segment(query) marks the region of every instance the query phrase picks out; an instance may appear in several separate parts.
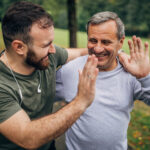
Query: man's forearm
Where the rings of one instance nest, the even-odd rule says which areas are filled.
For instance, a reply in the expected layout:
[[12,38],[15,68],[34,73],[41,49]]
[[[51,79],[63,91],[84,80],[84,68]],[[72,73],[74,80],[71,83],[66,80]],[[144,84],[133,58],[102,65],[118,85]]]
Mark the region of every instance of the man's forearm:
[[68,53],[68,57],[67,62],[81,56],[87,55],[88,53],[88,49],[86,48],[67,48]]
[[24,131],[25,137],[21,146],[22,146],[29,149],[33,149],[37,148],[53,139],[54,139],[64,133],[79,117],[85,110],[87,106],[83,103],[83,104],[79,102],[78,98],[72,101],[72,102],[61,109],[55,113],[47,116],[40,119],[35,120],[30,122],[26,127]]

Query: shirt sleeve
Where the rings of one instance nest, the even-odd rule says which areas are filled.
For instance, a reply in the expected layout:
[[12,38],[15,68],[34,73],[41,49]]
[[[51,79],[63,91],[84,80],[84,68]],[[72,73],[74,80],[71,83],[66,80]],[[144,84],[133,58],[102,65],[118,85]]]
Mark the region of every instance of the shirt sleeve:
[[57,67],[62,65],[66,63],[68,58],[68,53],[66,49],[65,48],[61,48],[61,47],[55,45],[56,52],[55,55],[54,53],[57,64],[56,65]]
[[65,95],[63,94],[65,94],[63,88],[63,84],[64,86],[61,74],[62,72],[62,68],[61,68],[57,70],[56,73],[56,90],[55,97],[55,101],[60,101],[65,99]]
[[150,73],[149,75],[143,78],[136,80],[134,86],[134,97],[135,101],[137,99],[143,101],[145,104],[150,105]]
[[9,95],[9,92],[4,89],[0,88],[0,123],[1,123],[9,118],[13,115],[20,110],[21,110],[21,107],[20,106],[15,99],[10,93]]
[[67,102],[69,102],[73,100],[77,94],[78,86],[79,75],[78,72],[79,66],[76,62],[76,60],[74,60],[64,65],[58,70],[57,69],[56,76],[56,99],[58,100],[62,100],[62,99],[66,101]]

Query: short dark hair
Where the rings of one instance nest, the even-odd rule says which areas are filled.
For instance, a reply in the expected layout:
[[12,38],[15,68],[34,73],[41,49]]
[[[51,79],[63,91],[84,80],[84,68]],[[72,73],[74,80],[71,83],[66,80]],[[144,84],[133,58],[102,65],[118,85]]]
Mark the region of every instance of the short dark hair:
[[32,38],[29,33],[30,33],[31,28],[34,23],[38,23],[39,24],[41,28],[47,28],[53,25],[53,20],[50,14],[49,14],[40,6],[36,4],[34,4],[30,2],[24,1],[19,1],[21,2],[17,2],[10,6],[3,18],[2,21],[2,27],[3,37],[6,48],[8,48],[12,45],[11,44],[12,41],[17,39],[22,41],[26,44],[28,44],[32,42]]
[[119,40],[124,36],[125,36],[125,29],[124,25],[122,21],[118,16],[116,13],[108,11],[104,11],[106,12],[100,12],[93,15],[88,22],[86,28],[88,34],[88,30],[90,25],[96,25],[106,22],[110,20],[114,20],[116,22],[117,30],[117,36]]

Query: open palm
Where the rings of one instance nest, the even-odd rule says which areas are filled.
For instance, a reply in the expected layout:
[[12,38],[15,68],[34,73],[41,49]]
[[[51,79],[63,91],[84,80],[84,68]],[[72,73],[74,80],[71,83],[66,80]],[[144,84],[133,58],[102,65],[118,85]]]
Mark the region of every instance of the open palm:
[[125,69],[137,78],[141,78],[147,76],[149,74],[150,70],[150,66],[149,51],[149,46],[147,42],[146,41],[144,48],[145,46],[145,50],[144,50],[141,39],[136,37],[137,36],[133,36],[132,41],[130,39],[128,42],[129,47],[130,51],[130,56],[124,53],[121,53],[119,56],[119,58],[121,62]]

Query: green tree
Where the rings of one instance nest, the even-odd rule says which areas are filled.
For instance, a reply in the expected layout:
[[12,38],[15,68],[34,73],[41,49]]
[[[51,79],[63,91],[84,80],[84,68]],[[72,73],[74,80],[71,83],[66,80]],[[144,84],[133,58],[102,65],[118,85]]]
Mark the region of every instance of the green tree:
[[150,1],[148,0],[143,0],[141,4],[141,1],[139,0],[130,0],[128,6],[127,10],[128,10],[126,26],[127,27],[127,31],[131,33],[131,34],[135,34],[139,36],[147,36],[148,34],[148,30],[150,30],[150,25],[147,24],[150,24],[150,16],[149,18],[150,11],[148,6],[150,6]]
[[103,1],[105,0],[93,0],[95,1],[87,0],[79,0],[78,5],[78,22],[79,30],[85,31],[85,26],[89,18],[94,14],[100,11],[102,11],[106,10],[107,0]]
[[[0,20],[1,22],[2,18],[4,15],[9,6],[14,3],[18,1],[23,1],[21,0],[12,0],[14,1],[10,0],[1,0],[0,3],[0,7],[1,5],[0,10]],[[30,2],[36,3],[42,5],[43,1],[41,0],[26,0],[28,1],[32,1]]]
[[77,25],[76,10],[76,1],[74,0],[67,0],[68,17],[68,22],[69,36],[70,41],[69,44],[70,42],[70,47],[77,47],[77,39],[76,35],[77,31]]
[[148,37],[150,37],[150,1],[148,0],[143,0],[141,5],[142,5],[141,17],[141,21],[144,22],[147,28]]
[[111,11],[112,11],[118,14],[118,16],[123,20],[121,21],[126,22],[127,20],[128,9],[127,9],[129,1],[130,0],[120,0],[122,1],[118,0],[108,0],[106,7],[106,10]]
[[55,25],[55,27],[61,28],[65,28],[66,30],[68,22],[67,17],[67,0],[54,0],[56,1],[52,0],[47,0],[49,1],[43,1],[43,4],[42,5],[53,17]]

